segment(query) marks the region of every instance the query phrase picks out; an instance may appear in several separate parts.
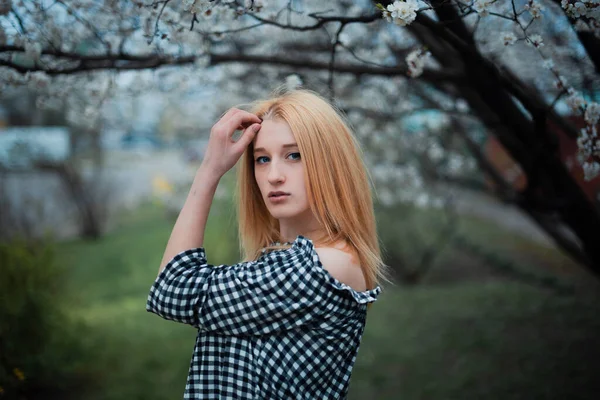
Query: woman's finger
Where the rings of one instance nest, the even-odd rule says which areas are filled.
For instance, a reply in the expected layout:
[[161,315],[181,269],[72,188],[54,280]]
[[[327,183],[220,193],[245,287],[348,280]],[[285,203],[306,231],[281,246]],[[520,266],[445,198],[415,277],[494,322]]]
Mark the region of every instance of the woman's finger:
[[231,108],[221,116],[219,120],[214,124],[213,128],[218,128],[222,126],[226,123],[226,121],[230,120],[232,116],[240,110],[235,108]]
[[254,123],[246,128],[243,132],[241,136],[235,144],[234,146],[235,150],[240,155],[246,148],[251,143],[255,136],[262,127],[260,123]]
[[257,116],[249,112],[241,110],[238,110],[238,112],[232,114],[227,121],[224,121],[224,127],[228,132],[232,133],[236,130],[241,126],[248,126],[254,123],[260,123],[263,121]]

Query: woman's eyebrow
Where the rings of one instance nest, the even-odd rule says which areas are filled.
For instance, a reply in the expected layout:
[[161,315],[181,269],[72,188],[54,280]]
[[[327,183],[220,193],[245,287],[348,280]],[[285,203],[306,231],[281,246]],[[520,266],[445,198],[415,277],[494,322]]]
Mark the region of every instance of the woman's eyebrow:
[[[298,147],[297,143],[291,143],[289,144],[285,144],[281,147],[284,148]],[[260,147],[254,149],[254,153],[262,151],[267,151],[264,148]]]

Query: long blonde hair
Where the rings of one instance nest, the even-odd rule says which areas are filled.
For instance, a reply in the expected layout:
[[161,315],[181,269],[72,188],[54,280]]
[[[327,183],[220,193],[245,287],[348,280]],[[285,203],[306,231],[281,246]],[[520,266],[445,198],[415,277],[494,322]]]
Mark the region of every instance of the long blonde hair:
[[[370,182],[359,145],[345,121],[332,105],[316,93],[308,90],[293,90],[269,99],[258,101],[252,104],[250,111],[263,119],[275,119],[284,121],[289,125],[298,145],[304,167],[305,182],[310,208],[328,236],[314,241],[316,246],[325,246],[343,241],[359,259],[368,289],[375,289],[381,277],[387,280],[381,256],[375,220]],[[237,189],[240,249],[245,261],[254,260],[271,244],[282,240],[279,234],[279,221],[271,216],[262,198],[254,174],[253,143],[245,151],[238,166]]]

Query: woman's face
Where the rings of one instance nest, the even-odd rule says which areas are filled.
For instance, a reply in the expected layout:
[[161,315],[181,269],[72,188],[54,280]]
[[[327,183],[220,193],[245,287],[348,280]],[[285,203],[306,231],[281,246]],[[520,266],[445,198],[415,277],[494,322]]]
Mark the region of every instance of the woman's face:
[[[254,139],[254,164],[255,178],[266,206],[273,217],[277,219],[295,219],[299,217],[307,217],[311,215],[304,179],[304,165],[296,141],[288,124],[282,120],[264,120],[260,130]],[[269,196],[273,192],[282,192],[286,195],[276,196]]]

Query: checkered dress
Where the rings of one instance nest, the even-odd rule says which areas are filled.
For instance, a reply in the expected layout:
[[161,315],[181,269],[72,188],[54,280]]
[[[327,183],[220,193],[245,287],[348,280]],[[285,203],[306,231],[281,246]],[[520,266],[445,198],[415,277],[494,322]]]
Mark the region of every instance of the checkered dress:
[[147,310],[167,319],[191,325],[197,328],[198,332],[183,399],[344,399],[347,395],[351,374],[366,322],[367,303],[374,302],[381,291],[380,287],[360,293],[332,277],[321,263],[311,240],[299,235],[290,248],[264,253],[256,260],[230,266],[226,265],[215,266],[207,264],[204,248],[191,249],[177,254],[159,275],[151,288],[147,303]]

